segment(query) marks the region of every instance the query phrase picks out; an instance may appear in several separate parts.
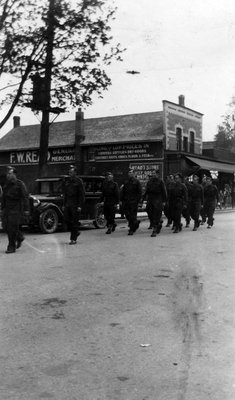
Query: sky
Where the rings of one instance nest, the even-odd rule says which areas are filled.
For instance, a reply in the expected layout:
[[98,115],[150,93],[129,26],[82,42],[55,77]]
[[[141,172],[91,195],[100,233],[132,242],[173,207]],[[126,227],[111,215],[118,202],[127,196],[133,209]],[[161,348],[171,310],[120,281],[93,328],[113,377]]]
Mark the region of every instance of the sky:
[[[223,121],[223,116],[228,110],[228,106],[235,94],[235,0],[198,0],[194,2],[187,0],[113,0],[117,7],[116,18],[112,26],[112,32],[115,42],[119,42],[127,49],[123,56],[124,62],[115,62],[107,70],[108,74],[112,81],[112,86],[103,93],[103,100],[95,97],[93,105],[83,110],[85,118],[90,118],[158,111],[162,111],[162,99],[178,103],[178,95],[185,95],[185,106],[203,114],[203,141],[213,140],[217,130],[217,126]],[[22,125],[38,124],[40,122],[30,109],[22,109],[18,108],[5,126],[0,131],[0,137],[7,133],[13,126],[13,116],[20,116]],[[56,122],[64,120],[74,120],[76,109],[70,111],[58,116]],[[135,75],[126,74],[127,70],[135,70],[141,72]]]

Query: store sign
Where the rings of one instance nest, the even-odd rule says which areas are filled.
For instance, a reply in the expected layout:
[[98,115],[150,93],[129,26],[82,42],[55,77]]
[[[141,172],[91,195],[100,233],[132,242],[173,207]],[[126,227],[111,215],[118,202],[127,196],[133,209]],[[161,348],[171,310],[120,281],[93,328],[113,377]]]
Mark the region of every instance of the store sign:
[[[9,163],[12,164],[22,165],[23,164],[38,164],[39,160],[39,150],[22,150],[20,151],[16,151],[10,152],[10,159]],[[48,152],[48,163],[58,163],[71,162],[75,161],[74,148],[60,148],[58,149],[50,149]]]
[[155,162],[151,162],[153,163],[142,163],[144,164],[136,163],[131,163],[130,162],[129,167],[134,170],[135,177],[139,180],[143,189],[144,190],[148,181],[150,176],[152,176],[154,171],[158,168],[159,168],[160,172],[160,177],[162,177],[162,165]]
[[114,144],[91,147],[88,152],[93,155],[93,159],[96,161],[108,161],[123,160],[138,159],[138,160],[154,158],[163,158],[163,153],[162,142],[153,142],[149,143],[143,143],[121,144]]

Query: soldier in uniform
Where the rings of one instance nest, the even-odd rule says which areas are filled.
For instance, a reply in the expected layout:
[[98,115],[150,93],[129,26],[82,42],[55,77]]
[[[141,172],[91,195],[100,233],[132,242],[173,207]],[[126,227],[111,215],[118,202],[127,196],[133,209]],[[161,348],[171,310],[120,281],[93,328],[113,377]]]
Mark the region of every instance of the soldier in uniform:
[[171,195],[170,201],[172,205],[173,221],[174,230],[173,233],[177,233],[181,231],[182,229],[181,217],[183,209],[183,208],[187,203],[188,195],[186,187],[182,182],[183,177],[180,173],[176,173],[174,179],[175,177],[175,184],[172,190]]
[[[206,222],[207,214],[206,216],[204,205],[201,209],[200,213],[201,219],[201,225],[202,225]],[[204,190],[207,183],[207,176],[205,174],[202,176],[202,180],[201,185],[203,189],[203,194],[204,192]]]
[[206,184],[204,187],[204,210],[205,214],[207,217],[207,222],[208,226],[206,227],[209,229],[213,226],[214,220],[214,214],[217,201],[219,205],[219,198],[218,191],[217,187],[213,184],[212,183],[212,179],[209,175],[206,179]]
[[69,177],[65,179],[63,184],[64,204],[64,219],[67,226],[70,232],[70,245],[73,245],[77,243],[77,238],[80,234],[79,229],[79,215],[84,204],[85,198],[85,193],[83,183],[81,179],[77,175],[77,170],[74,165],[70,165],[69,170]]
[[148,180],[145,192],[143,196],[143,200],[147,199],[147,208],[146,208],[150,221],[150,223],[153,229],[151,237],[156,237],[157,234],[159,234],[162,227],[162,220],[161,220],[163,208],[167,200],[167,195],[166,188],[164,182],[160,179],[159,174],[160,173],[159,169],[156,169],[153,174],[153,176]]
[[204,197],[203,196],[203,189],[201,185],[199,183],[199,178],[196,174],[193,177],[193,182],[189,189],[190,204],[189,205],[191,218],[194,220],[194,226],[193,231],[197,231],[201,221],[199,220],[201,208],[203,204]]
[[173,221],[173,205],[171,201],[171,195],[172,189],[173,189],[175,184],[174,175],[173,176],[172,174],[167,177],[166,186],[168,200],[164,208],[164,213],[167,218],[167,222],[166,227],[170,227]]
[[134,170],[130,169],[128,173],[128,179],[124,184],[122,189],[121,198],[122,203],[125,216],[128,221],[129,230],[128,235],[132,235],[139,227],[140,221],[137,220],[138,204],[140,203],[142,195],[142,190],[140,182],[134,175]]
[[8,238],[8,246],[6,252],[7,254],[14,253],[16,249],[20,248],[23,241],[24,237],[20,229],[22,222],[23,217],[28,218],[29,216],[29,198],[27,190],[25,185],[23,181],[17,179],[16,170],[15,168],[10,166],[7,170],[6,183],[3,188],[2,201],[2,215],[3,229],[7,232]]
[[185,219],[186,223],[185,227],[188,228],[190,224],[190,208],[189,210],[190,198],[189,196],[190,192],[190,188],[191,184],[188,177],[185,177],[184,179],[184,183],[186,187],[188,194],[188,198],[187,203],[183,208],[182,215]]
[[107,179],[105,181],[103,185],[101,199],[101,203],[104,207],[104,215],[107,221],[107,225],[108,231],[107,229],[106,234],[110,234],[115,231],[116,226],[117,226],[115,222],[115,214],[117,205],[119,202],[119,191],[118,184],[114,181],[112,172],[108,172],[106,175]]

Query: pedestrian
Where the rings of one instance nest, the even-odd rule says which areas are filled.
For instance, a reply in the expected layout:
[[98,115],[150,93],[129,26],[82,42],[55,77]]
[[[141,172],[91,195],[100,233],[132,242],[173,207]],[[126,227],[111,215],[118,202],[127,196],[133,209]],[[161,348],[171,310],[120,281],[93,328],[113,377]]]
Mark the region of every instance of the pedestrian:
[[165,185],[162,179],[160,179],[160,172],[158,168],[156,168],[148,182],[146,188],[145,192],[143,196],[143,200],[147,199],[147,203],[146,210],[153,230],[151,236],[152,237],[156,237],[156,235],[160,233],[162,226],[162,212],[164,207],[167,200],[167,194]]
[[214,215],[216,204],[220,205],[219,204],[219,196],[217,186],[212,183],[212,179],[209,175],[206,180],[206,184],[204,188],[204,210],[205,214],[207,217],[207,224],[208,224],[207,228],[209,229],[213,226],[214,222]]
[[189,177],[185,177],[184,179],[184,183],[186,187],[188,193],[188,197],[187,202],[184,206],[182,211],[182,215],[185,219],[186,223],[185,227],[187,228],[189,227],[191,218],[190,217],[190,208],[189,210],[190,198],[189,196],[191,183],[189,180]]
[[101,203],[104,207],[104,215],[107,221],[107,225],[108,231],[107,229],[106,234],[110,234],[115,231],[116,226],[117,226],[115,222],[115,215],[117,206],[119,203],[119,191],[118,184],[114,181],[114,177],[111,171],[106,174],[107,179],[105,180],[103,185],[101,199]]
[[164,213],[167,219],[167,222],[166,227],[170,227],[173,221],[173,204],[171,200],[172,196],[171,195],[172,189],[173,189],[175,184],[174,175],[173,176],[172,174],[167,177],[166,184],[167,196],[168,200],[164,208]]
[[77,173],[77,169],[74,165],[70,165],[68,173],[69,176],[65,179],[63,183],[64,205],[64,220],[67,226],[70,233],[70,245],[74,245],[77,243],[77,239],[80,234],[79,227],[79,219],[80,213],[85,201],[85,193],[83,184],[82,180],[78,177]]
[[[206,222],[207,214],[206,216],[204,205],[201,209],[200,213],[201,219],[201,225],[202,225]],[[201,185],[203,189],[203,194],[204,192],[205,187],[207,184],[207,175],[204,174],[202,177],[202,180]]]
[[194,224],[193,231],[197,231],[200,225],[200,219],[199,219],[202,206],[204,201],[203,190],[202,186],[199,183],[199,178],[197,175],[193,175],[193,182],[189,189],[189,193],[190,203],[189,202],[190,214],[191,218],[194,220]]
[[3,228],[6,232],[8,236],[8,244],[6,254],[13,253],[20,248],[24,240],[24,236],[20,228],[23,218],[28,220],[29,216],[29,195],[24,182],[17,178],[16,169],[11,166],[7,167],[6,182],[3,187],[2,200],[2,218]]
[[173,221],[173,226],[174,228],[173,233],[179,233],[182,229],[181,217],[184,206],[187,204],[188,196],[187,190],[185,185],[182,183],[183,177],[181,173],[176,173],[174,177],[175,181],[175,184],[173,188],[171,193],[171,197],[170,202],[171,202]]
[[142,194],[142,190],[140,182],[134,175],[134,170],[130,169],[128,173],[128,178],[125,182],[123,186],[121,196],[121,200],[126,219],[128,220],[128,224],[129,230],[128,235],[133,235],[135,231],[139,228],[140,221],[137,220],[138,206],[141,200]]

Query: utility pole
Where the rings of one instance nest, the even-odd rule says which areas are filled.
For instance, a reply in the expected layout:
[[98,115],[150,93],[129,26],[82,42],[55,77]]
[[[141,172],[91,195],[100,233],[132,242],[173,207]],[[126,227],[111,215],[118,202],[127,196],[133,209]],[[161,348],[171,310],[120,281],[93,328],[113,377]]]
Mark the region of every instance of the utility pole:
[[44,85],[44,106],[42,112],[42,116],[40,136],[39,161],[39,177],[47,176],[48,171],[48,167],[47,163],[48,159],[48,151],[49,133],[50,121],[49,123],[50,111],[51,83],[51,78],[53,62],[53,55],[54,33],[54,16],[55,0],[49,0],[49,4],[47,22],[46,36],[47,40],[46,51],[45,70]]

